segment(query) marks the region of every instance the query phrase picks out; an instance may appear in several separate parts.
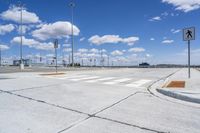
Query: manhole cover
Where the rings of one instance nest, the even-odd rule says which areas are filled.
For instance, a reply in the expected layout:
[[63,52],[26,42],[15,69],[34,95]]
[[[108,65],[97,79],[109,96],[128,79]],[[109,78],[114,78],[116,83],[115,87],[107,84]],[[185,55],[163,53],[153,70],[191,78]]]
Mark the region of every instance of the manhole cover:
[[163,87],[170,88],[185,88],[185,81],[171,81],[170,83]]

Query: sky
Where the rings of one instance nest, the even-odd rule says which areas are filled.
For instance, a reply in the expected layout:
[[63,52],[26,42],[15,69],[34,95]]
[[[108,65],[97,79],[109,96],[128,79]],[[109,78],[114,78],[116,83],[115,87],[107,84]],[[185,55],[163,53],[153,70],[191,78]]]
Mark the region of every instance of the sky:
[[[199,22],[197,21],[200,16],[200,0],[115,0],[74,0],[75,5],[74,10],[74,24],[73,22],[74,38],[75,62],[89,65],[90,64],[100,65],[103,58],[104,62],[104,65],[136,65],[143,62],[147,62],[151,64],[187,64],[187,42],[183,41],[183,28],[192,27],[196,27],[196,39],[191,42],[191,64],[200,65],[200,49],[198,32],[200,28]],[[22,27],[23,31],[23,58],[31,59],[38,63],[38,58],[43,58],[39,62],[51,62],[54,52],[53,43],[55,39],[58,39],[59,43],[58,53],[59,61],[65,60],[66,62],[70,62],[71,54],[71,9],[69,4],[72,0],[20,0],[23,5],[23,23]],[[20,10],[18,0],[0,0],[0,45],[2,52],[2,57],[4,61],[8,60],[19,59],[20,55]]]

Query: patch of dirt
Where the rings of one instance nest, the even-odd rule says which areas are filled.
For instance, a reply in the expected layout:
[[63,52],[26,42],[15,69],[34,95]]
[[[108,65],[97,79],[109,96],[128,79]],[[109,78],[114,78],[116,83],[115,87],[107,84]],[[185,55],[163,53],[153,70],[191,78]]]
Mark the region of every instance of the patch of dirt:
[[163,88],[185,88],[185,81],[172,81],[166,85],[165,84]]

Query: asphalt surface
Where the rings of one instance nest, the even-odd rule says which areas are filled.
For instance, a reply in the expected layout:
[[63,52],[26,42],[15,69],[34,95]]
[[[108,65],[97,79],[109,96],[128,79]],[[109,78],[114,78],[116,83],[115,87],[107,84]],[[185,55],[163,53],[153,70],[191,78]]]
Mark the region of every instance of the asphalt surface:
[[41,72],[6,73],[0,74],[0,132],[3,133],[56,133],[60,132],[65,133],[131,133],[135,132],[142,133],[150,132],[179,133],[186,133],[190,132],[195,133],[199,133],[200,129],[200,108],[195,106],[189,106],[186,104],[178,102],[173,102],[157,96],[149,92],[148,88],[160,80],[164,79],[180,70],[178,69],[132,69],[124,68],[122,69],[107,69],[72,71],[66,71],[66,75],[48,76],[40,76]]

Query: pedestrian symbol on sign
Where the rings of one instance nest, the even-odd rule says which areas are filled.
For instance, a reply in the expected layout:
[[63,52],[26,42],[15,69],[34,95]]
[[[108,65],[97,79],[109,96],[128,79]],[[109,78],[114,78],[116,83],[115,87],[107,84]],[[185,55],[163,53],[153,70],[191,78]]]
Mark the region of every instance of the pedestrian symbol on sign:
[[193,27],[191,28],[189,28],[183,29],[183,39],[184,41],[195,40],[195,28]]
[[187,38],[190,39],[188,38],[192,38],[192,31],[188,30],[186,34],[187,34]]

